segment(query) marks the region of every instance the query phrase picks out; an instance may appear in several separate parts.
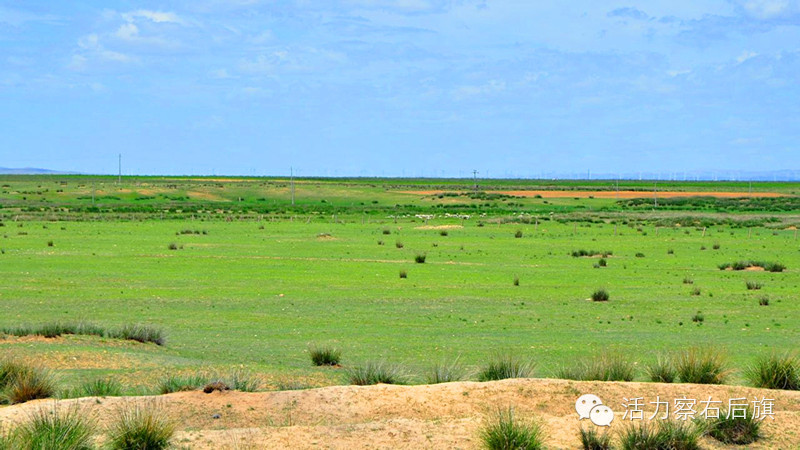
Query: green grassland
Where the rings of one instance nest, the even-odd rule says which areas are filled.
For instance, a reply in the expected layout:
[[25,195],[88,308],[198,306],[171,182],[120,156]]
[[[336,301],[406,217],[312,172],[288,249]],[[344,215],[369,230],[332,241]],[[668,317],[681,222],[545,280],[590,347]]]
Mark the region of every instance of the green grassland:
[[[111,177],[3,177],[0,214],[0,327],[60,320],[87,320],[110,327],[136,322],[158,325],[169,333],[166,347],[73,335],[54,340],[9,338],[0,343],[4,353],[35,359],[61,370],[68,382],[111,373],[135,387],[167,371],[247,367],[276,379],[305,379],[317,385],[344,382],[341,370],[312,368],[307,351],[310,344],[332,344],[342,349],[344,366],[375,358],[401,363],[416,371],[442,360],[458,359],[468,366],[478,366],[496,352],[511,352],[538,362],[537,376],[552,376],[556,369],[603,351],[618,351],[642,365],[656,359],[656,354],[692,345],[711,345],[726,349],[735,366],[742,369],[760,354],[795,349],[800,335],[800,242],[795,231],[786,227],[798,221],[794,210],[768,211],[744,208],[734,212],[688,209],[640,210],[609,199],[492,199],[454,197],[463,208],[441,208],[454,198],[403,194],[403,188],[469,190],[469,180],[298,180],[293,208],[287,180],[238,179],[213,181],[184,178],[140,178],[116,186]],[[788,267],[784,272],[723,271],[717,265],[740,260],[776,261]],[[599,258],[571,257],[570,252],[581,249],[613,252],[606,267],[594,268]],[[556,189],[599,189],[602,182],[561,182]],[[542,189],[537,183],[509,179],[490,186]],[[757,189],[792,194],[796,184],[769,183]],[[674,183],[677,190],[712,190],[708,183]],[[588,297],[599,287],[610,292],[610,302],[591,302]],[[730,183],[712,189],[748,192],[746,183]],[[469,219],[443,217],[447,212],[470,213]],[[747,290],[746,281],[761,282],[761,290]],[[424,265],[413,262],[417,254],[426,254]],[[451,225],[446,236],[433,226]],[[414,214],[437,214],[433,219],[414,218]],[[759,297],[769,297],[770,306],[759,306]],[[691,321],[699,310],[705,321]]]

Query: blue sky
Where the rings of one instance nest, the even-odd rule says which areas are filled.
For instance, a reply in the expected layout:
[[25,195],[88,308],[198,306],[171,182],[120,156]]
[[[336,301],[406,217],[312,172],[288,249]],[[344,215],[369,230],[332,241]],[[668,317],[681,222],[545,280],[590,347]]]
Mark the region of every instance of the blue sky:
[[0,167],[37,167],[93,173],[115,173],[118,153],[123,154],[124,173],[284,175],[292,165],[300,175],[459,176],[476,169],[488,176],[537,176],[555,173],[606,173],[800,169],[800,0],[508,1],[478,0],[210,0],[143,2],[117,1],[0,1]]

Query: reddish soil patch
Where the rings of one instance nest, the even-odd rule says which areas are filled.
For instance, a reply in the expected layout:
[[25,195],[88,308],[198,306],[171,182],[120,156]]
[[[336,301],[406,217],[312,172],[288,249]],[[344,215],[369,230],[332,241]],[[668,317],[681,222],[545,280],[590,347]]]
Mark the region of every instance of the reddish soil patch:
[[[629,199],[636,198],[651,198],[654,196],[653,192],[643,191],[591,191],[525,190],[523,191],[487,191],[490,193],[514,196],[519,197],[534,197],[539,196],[543,198],[587,198],[591,197],[608,199],[609,198]],[[781,197],[786,195],[780,193],[762,192],[749,194],[744,192],[724,192],[710,191],[706,192],[698,191],[657,191],[657,198],[664,198],[696,197],[700,196],[722,198],[763,197]],[[445,193],[447,191],[400,191],[400,193],[422,195],[437,195]]]

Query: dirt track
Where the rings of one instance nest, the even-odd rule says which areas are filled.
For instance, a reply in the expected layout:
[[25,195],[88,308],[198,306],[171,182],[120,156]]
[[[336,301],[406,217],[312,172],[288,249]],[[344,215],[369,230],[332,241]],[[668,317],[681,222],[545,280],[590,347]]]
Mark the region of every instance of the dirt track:
[[[653,198],[655,194],[651,191],[608,191],[532,190],[523,190],[521,191],[488,191],[488,193],[514,196],[519,197],[564,198],[610,198],[614,199]],[[751,193],[743,192],[688,191],[658,191],[655,195],[659,198],[695,197],[699,196],[721,198],[768,197],[772,198],[785,196],[784,194],[768,192],[755,192]],[[440,195],[448,191],[430,191],[401,191],[400,193],[420,195]]]
[[[588,392],[597,395],[618,413],[611,427],[612,432],[625,426],[621,404],[624,398],[643,397],[645,403],[656,400],[656,396],[671,401],[684,396],[702,401],[710,397],[724,402],[738,397],[775,399],[775,420],[765,419],[763,428],[766,439],[747,448],[797,448],[800,444],[800,392],[761,390],[737,386],[712,386],[675,384],[578,382],[558,380],[524,379],[485,383],[467,382],[425,386],[336,386],[310,390],[254,393],[231,392],[207,394],[200,392],[177,393],[159,397],[95,398],[61,401],[59,408],[79,405],[104,425],[119,408],[131,402],[160,404],[180,425],[176,442],[181,446],[204,449],[229,448],[417,448],[466,449],[479,447],[478,433],[485,417],[498,407],[513,406],[519,416],[534,416],[542,421],[549,437],[548,448],[578,448],[577,434],[580,424],[574,406],[577,397]],[[41,407],[52,407],[52,401],[44,400],[0,409],[0,423],[23,421],[29,412]],[[706,438],[705,448],[725,448]],[[653,413],[648,405],[644,410]]]

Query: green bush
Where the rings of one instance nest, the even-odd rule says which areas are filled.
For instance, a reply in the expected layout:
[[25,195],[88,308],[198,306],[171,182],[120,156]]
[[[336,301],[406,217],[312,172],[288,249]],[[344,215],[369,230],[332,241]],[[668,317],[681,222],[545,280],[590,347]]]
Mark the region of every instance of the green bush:
[[313,364],[316,366],[334,366],[339,365],[341,358],[341,350],[328,346],[318,347],[314,346],[309,349],[309,353]]
[[465,377],[465,371],[457,359],[450,363],[440,362],[428,369],[425,379],[427,384],[435,384],[460,381]]
[[746,281],[746,286],[747,290],[759,290],[762,288],[762,284],[757,282],[750,281]]
[[210,378],[207,374],[196,373],[195,374],[185,375],[168,374],[159,381],[157,391],[161,394],[167,394],[177,392],[198,390],[204,386],[209,382]]
[[108,337],[136,341],[142,343],[153,343],[160,346],[166,345],[166,337],[164,331],[161,329],[150,325],[140,324],[126,324],[121,329],[110,332]]
[[609,300],[610,296],[608,292],[604,289],[599,289],[595,291],[594,291],[591,296],[592,301],[599,302],[605,302]]
[[505,355],[497,355],[484,367],[480,371],[478,375],[478,380],[482,382],[514,378],[529,378],[535,368],[535,364],[528,362],[524,362],[509,353]]
[[426,259],[426,254],[422,253],[415,255],[415,262],[420,264],[425,263]]
[[659,356],[655,362],[647,366],[646,371],[651,382],[672,383],[678,378],[677,372],[669,358],[665,357]]
[[98,378],[93,380],[87,381],[81,384],[79,391],[83,396],[90,397],[120,396],[122,392],[122,386],[117,380],[110,378]]
[[[19,365],[13,369],[14,373],[5,377],[0,395],[0,403],[18,404],[38,399],[50,398],[55,396],[57,391],[55,379],[51,372],[43,368],[23,365]],[[11,363],[12,367],[16,363]]]
[[78,409],[59,410],[55,408],[49,409],[40,409],[32,413],[28,420],[19,426],[13,436],[15,450],[89,450],[94,448],[93,441],[93,435],[95,431],[95,423],[83,416]]
[[708,347],[703,348],[699,347],[693,347],[678,353],[675,358],[674,363],[679,379],[682,383],[711,384],[724,384],[730,372],[727,366],[727,360],[723,354],[714,348]]
[[582,361],[575,365],[561,368],[556,374],[558,378],[582,381],[632,381],[635,377],[635,366],[619,354],[604,354],[591,359]]
[[369,361],[361,365],[350,368],[347,372],[350,384],[357,385],[391,384],[407,384],[409,378],[399,366],[382,361]]
[[620,445],[622,450],[700,450],[699,441],[703,431],[695,424],[691,422],[668,421],[660,421],[656,424],[644,422],[629,426],[622,430],[620,437]]
[[112,423],[108,431],[109,447],[114,450],[159,450],[168,448],[175,431],[175,425],[163,411],[152,406],[132,406],[120,411],[117,420]]
[[490,450],[535,450],[544,448],[545,438],[543,430],[537,421],[529,420],[521,420],[515,417],[513,407],[506,410],[499,410],[493,417],[488,420],[481,431],[481,438],[484,448]]
[[800,390],[800,362],[795,356],[789,355],[773,355],[759,358],[754,365],[748,368],[746,372],[747,377],[754,386],[759,388],[793,390]]

